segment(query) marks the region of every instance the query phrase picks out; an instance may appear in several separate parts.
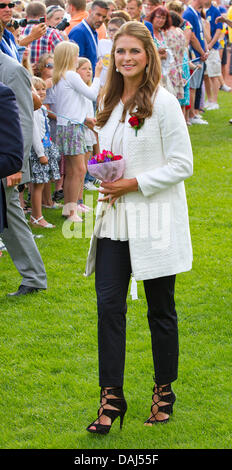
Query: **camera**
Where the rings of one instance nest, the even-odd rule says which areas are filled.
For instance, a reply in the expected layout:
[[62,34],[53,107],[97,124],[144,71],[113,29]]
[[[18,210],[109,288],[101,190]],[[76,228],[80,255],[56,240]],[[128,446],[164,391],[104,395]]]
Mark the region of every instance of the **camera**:
[[20,27],[25,27],[27,24],[27,19],[15,19],[11,20],[9,23],[8,22],[6,26],[8,27],[12,27],[16,30]]
[[32,20],[34,19],[27,21],[27,24],[36,24],[45,23],[45,17],[41,17],[37,20]]
[[64,31],[70,24],[67,19],[68,18],[63,18],[63,20],[56,26],[56,30],[57,29],[60,31]]
[[40,20],[29,20],[29,22],[26,18],[20,19],[14,19],[9,22],[6,26],[8,27],[12,27],[16,30],[20,27],[25,27],[29,24],[34,24],[45,23],[45,19],[46,18],[42,17],[38,19]]

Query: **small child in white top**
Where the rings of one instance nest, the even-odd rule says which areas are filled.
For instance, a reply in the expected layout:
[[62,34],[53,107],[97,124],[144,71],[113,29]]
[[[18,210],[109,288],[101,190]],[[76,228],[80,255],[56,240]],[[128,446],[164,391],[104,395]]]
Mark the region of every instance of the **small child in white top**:
[[126,21],[124,18],[120,17],[116,17],[109,20],[107,27],[107,33],[108,37],[106,38],[100,39],[98,43],[98,53],[103,62],[103,68],[100,76],[101,88],[105,85],[108,69],[110,61],[110,57],[113,44],[114,37],[117,32],[120,28]]
[[[60,176],[58,161],[59,155],[56,146],[52,143],[50,133],[49,124],[46,107],[43,106],[34,112],[33,143],[30,160],[31,160],[32,176],[31,182],[32,186],[31,198],[32,210],[30,222],[33,226],[39,226],[45,228],[53,228],[54,226],[45,220],[42,214],[42,195],[45,183],[47,183],[52,180],[59,180]],[[33,77],[32,82],[42,102],[43,102],[46,96],[46,84],[40,77]]]

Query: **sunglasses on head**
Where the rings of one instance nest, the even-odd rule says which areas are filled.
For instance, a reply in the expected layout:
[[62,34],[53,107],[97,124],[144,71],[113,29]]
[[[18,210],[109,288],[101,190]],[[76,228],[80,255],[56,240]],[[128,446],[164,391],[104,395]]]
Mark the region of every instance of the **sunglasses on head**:
[[46,66],[44,67],[49,68],[54,68],[54,65],[52,63],[48,63],[44,65]]
[[9,4],[5,3],[0,3],[0,9],[3,9],[7,7],[8,6],[10,8],[14,8],[15,7],[15,3],[7,3]]

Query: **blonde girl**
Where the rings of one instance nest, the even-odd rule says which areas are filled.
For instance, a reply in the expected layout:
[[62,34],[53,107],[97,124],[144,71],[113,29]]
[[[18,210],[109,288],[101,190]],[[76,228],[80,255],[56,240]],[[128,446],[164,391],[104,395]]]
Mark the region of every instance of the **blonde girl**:
[[[80,57],[78,63],[77,71],[84,82],[90,87],[92,83],[92,67],[91,63],[88,58]],[[87,152],[85,153],[85,157],[86,171],[87,173],[87,163],[90,156],[93,152],[93,147],[97,142],[96,137],[94,133],[91,129],[87,129],[85,128],[84,132],[86,143],[87,148]],[[78,204],[78,210],[84,212],[88,212],[89,208],[83,204],[83,195],[84,179],[83,181],[79,195]],[[94,111],[93,102],[87,98],[86,99],[88,108],[87,117],[90,118],[94,118]]]
[[90,126],[94,126],[95,120],[91,118],[87,118],[88,106],[85,98],[95,101],[98,95],[100,87],[100,81],[99,77],[102,69],[102,63],[98,62],[95,72],[95,77],[91,86],[86,85],[77,72],[79,49],[78,44],[67,41],[63,41],[56,46],[54,53],[54,63],[53,80],[56,104],[57,118],[57,143],[60,153],[65,156],[65,174],[63,190],[64,190],[64,201],[65,205],[63,210],[62,215],[68,217],[68,220],[75,222],[83,222],[77,213],[77,202],[82,183],[86,172],[85,155],[86,151],[86,147],[83,124]]

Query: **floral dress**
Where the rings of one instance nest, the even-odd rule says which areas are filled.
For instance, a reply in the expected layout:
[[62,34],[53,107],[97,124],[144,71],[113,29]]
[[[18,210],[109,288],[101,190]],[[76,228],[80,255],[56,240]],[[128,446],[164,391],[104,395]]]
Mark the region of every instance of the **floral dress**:
[[[43,106],[34,112],[33,142],[33,145],[31,149],[30,161],[31,165],[32,175],[31,182],[39,184],[40,183],[47,183],[51,181],[59,180],[60,178],[59,165],[58,167],[59,154],[58,150],[55,144],[51,141],[50,130],[48,121],[47,112],[46,108]],[[39,158],[45,155],[48,159],[48,164],[44,165],[40,163]]]
[[167,59],[165,59],[161,60],[162,75],[161,80],[163,87],[173,94],[175,94],[172,84],[169,77],[169,70],[171,66],[172,63],[174,63],[174,59],[171,51],[167,46],[166,38],[165,38],[164,34],[161,29],[159,32],[160,36],[159,40],[154,34],[154,42],[157,49],[166,49],[167,55]]
[[169,72],[169,76],[173,86],[177,99],[180,100],[184,99],[184,89],[185,81],[183,77],[183,65],[184,55],[186,47],[185,40],[185,36],[181,29],[175,27],[171,27],[166,33],[166,40],[167,46],[171,49],[174,59],[174,64],[170,67]]

